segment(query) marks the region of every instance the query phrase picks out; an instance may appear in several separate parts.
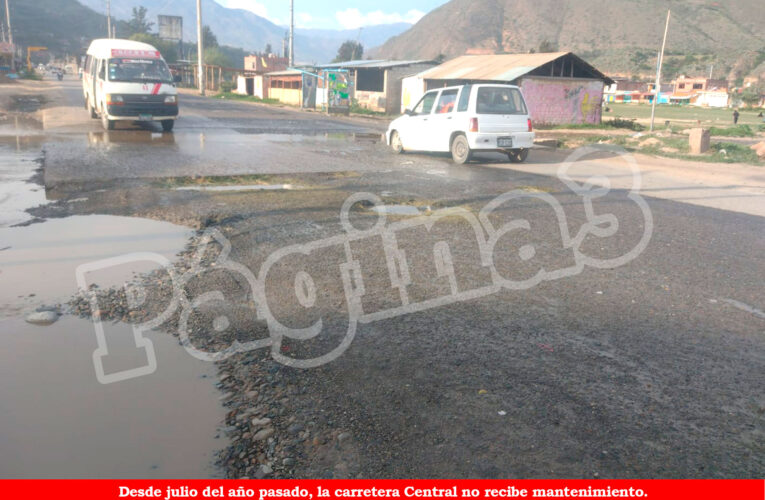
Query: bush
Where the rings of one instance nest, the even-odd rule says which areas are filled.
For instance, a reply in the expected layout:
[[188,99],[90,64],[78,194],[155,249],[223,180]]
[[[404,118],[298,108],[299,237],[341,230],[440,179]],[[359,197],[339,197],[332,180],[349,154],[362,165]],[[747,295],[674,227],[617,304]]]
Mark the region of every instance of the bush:
[[760,164],[759,159],[755,151],[751,149],[748,145],[744,145],[733,143],[720,142],[711,144],[711,148],[714,152],[714,160],[729,163],[741,163]]
[[731,127],[724,128],[712,127],[710,129],[710,135],[715,136],[740,137],[753,137],[754,133],[750,126],[742,124]]
[[228,93],[232,92],[235,86],[234,83],[228,81],[225,81],[221,82],[220,87],[221,91],[225,93]]

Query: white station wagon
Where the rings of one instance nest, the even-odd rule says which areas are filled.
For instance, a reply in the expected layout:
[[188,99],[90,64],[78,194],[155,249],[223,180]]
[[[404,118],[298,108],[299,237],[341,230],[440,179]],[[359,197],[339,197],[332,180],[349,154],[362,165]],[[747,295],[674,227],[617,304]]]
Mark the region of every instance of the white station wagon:
[[460,165],[469,161],[473,152],[506,152],[511,162],[524,162],[534,141],[534,134],[530,117],[521,90],[516,86],[496,84],[468,84],[460,86],[450,87],[428,91],[413,109],[406,111],[404,115],[391,122],[386,135],[387,142],[396,153],[406,151],[451,152],[453,160]]

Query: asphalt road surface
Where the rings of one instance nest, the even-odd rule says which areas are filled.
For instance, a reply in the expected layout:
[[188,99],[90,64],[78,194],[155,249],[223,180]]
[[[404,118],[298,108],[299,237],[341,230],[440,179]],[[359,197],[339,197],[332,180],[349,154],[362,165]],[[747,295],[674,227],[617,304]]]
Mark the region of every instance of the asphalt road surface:
[[[190,331],[188,349],[198,355],[223,352],[237,340],[244,351],[216,360],[224,410],[218,466],[228,477],[760,477],[765,467],[765,184],[757,167],[693,165],[639,157],[640,191],[624,154],[597,150],[571,162],[567,177],[556,175],[572,151],[533,150],[524,166],[509,164],[501,154],[480,155],[474,163],[456,167],[444,155],[392,154],[379,139],[388,122],[379,119],[331,118],[315,113],[184,95],[175,134],[163,134],[158,127],[129,125],[107,133],[83,109],[77,80],[24,86],[24,95],[43,96],[39,110],[9,111],[5,134],[26,151],[44,151],[36,181],[44,188],[45,205],[27,207],[33,222],[96,214],[159,220],[198,230],[177,265],[191,270],[204,233],[216,235],[187,286],[190,302],[164,323],[162,331]],[[131,309],[118,294],[102,314],[129,322],[157,316],[170,304],[170,278],[153,275],[146,282],[153,299]],[[22,91],[5,86],[1,92],[8,110]]]

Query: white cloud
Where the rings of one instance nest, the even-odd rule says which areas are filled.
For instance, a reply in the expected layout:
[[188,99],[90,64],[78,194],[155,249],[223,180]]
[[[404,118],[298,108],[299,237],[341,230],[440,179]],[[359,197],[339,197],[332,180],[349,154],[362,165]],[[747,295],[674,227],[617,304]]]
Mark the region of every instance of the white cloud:
[[410,10],[404,14],[398,13],[386,13],[380,10],[370,12],[363,14],[358,8],[349,8],[345,10],[336,12],[335,17],[339,24],[346,29],[354,29],[365,26],[395,23],[403,22],[413,24],[420,20],[426,13],[414,9]]
[[267,9],[265,5],[255,0],[227,0],[224,5],[229,8],[247,10],[261,17],[268,18],[268,14]]
[[306,28],[310,26],[314,20],[313,16],[307,13],[300,12],[296,13],[295,23],[298,28]]

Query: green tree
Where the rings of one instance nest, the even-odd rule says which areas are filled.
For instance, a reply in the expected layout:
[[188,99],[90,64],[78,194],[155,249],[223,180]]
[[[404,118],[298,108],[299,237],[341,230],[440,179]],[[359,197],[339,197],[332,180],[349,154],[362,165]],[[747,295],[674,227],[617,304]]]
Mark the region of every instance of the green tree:
[[273,53],[272,47],[270,43],[267,43],[265,47],[265,54],[268,54],[266,55]]
[[546,39],[540,43],[537,52],[542,53],[557,52],[558,48],[557,44]]
[[145,6],[132,7],[132,17],[130,21],[128,21],[127,26],[130,34],[146,34],[150,33],[154,23],[147,20],[147,10]]
[[364,48],[362,44],[353,40],[346,40],[340,47],[335,58],[332,62],[344,62],[354,60],[360,60],[363,56]]
[[217,46],[213,47],[209,47],[204,50],[204,58],[205,64],[217,66],[227,67],[231,67],[233,66],[228,56],[222,51],[220,47]]
[[203,26],[203,35],[204,47],[205,49],[218,47],[219,45],[218,41],[216,36],[208,25]]
[[760,101],[761,94],[758,88],[754,87],[751,87],[744,90],[744,91],[740,96],[741,101],[745,103],[749,107],[754,107],[758,105]]
[[156,35],[144,33],[137,33],[130,36],[129,39],[150,44],[157,48],[160,52],[163,58],[169,63],[175,63],[178,59],[178,45],[174,42],[166,41],[161,39]]

